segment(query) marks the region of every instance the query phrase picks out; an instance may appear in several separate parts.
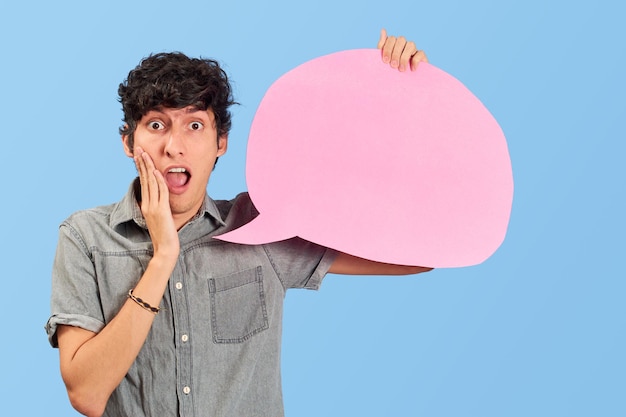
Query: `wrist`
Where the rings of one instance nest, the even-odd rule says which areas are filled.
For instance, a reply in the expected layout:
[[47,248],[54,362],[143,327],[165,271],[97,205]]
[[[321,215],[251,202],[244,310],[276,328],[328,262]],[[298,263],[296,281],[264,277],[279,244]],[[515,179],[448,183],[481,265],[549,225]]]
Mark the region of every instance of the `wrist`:
[[158,270],[171,272],[174,268],[178,259],[179,251],[161,251],[155,252],[149,264],[154,266]]

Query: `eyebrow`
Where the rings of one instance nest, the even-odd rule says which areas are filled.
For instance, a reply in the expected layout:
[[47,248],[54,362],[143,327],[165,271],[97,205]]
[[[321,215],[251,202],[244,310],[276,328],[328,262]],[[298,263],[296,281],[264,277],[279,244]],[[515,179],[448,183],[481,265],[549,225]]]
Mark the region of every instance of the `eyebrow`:
[[146,115],[152,112],[154,112],[164,114],[166,109],[183,110],[184,110],[185,114],[189,114],[199,112],[207,113],[209,109],[202,109],[197,106],[188,106],[184,108],[176,109],[178,108],[172,108],[164,106],[158,106],[147,111],[145,114]]

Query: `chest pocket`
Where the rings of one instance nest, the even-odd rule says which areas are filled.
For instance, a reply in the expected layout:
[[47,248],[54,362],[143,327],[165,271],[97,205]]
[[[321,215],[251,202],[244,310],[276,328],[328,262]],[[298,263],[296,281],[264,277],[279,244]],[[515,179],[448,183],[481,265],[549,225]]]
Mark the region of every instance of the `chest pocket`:
[[268,318],[264,293],[262,267],[258,267],[242,271],[223,277],[212,278],[208,280],[210,299],[212,331],[212,335],[214,343],[242,343],[256,334],[268,328]]

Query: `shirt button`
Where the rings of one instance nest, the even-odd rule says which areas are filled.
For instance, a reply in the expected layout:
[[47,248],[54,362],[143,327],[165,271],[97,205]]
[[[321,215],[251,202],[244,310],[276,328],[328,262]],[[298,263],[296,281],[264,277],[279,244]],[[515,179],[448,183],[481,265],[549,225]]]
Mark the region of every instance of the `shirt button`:
[[183,342],[187,342],[188,340],[188,336],[187,334],[183,334],[181,337],[181,338]]
[[181,288],[182,290],[182,284],[181,282],[177,282],[175,285],[176,289],[180,290]]
[[187,395],[189,394],[191,390],[189,386],[185,386],[183,389],[183,393]]

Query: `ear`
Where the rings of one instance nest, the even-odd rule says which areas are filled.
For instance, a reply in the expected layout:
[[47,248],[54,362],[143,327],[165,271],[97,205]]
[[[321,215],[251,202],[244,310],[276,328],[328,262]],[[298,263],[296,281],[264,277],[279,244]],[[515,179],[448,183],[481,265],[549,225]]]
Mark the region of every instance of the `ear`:
[[128,157],[133,158],[134,156],[133,150],[130,146],[130,142],[129,137],[128,135],[122,135],[121,137],[125,153]]
[[227,134],[223,136],[219,137],[218,142],[217,157],[219,157],[225,154],[227,150],[228,138]]

